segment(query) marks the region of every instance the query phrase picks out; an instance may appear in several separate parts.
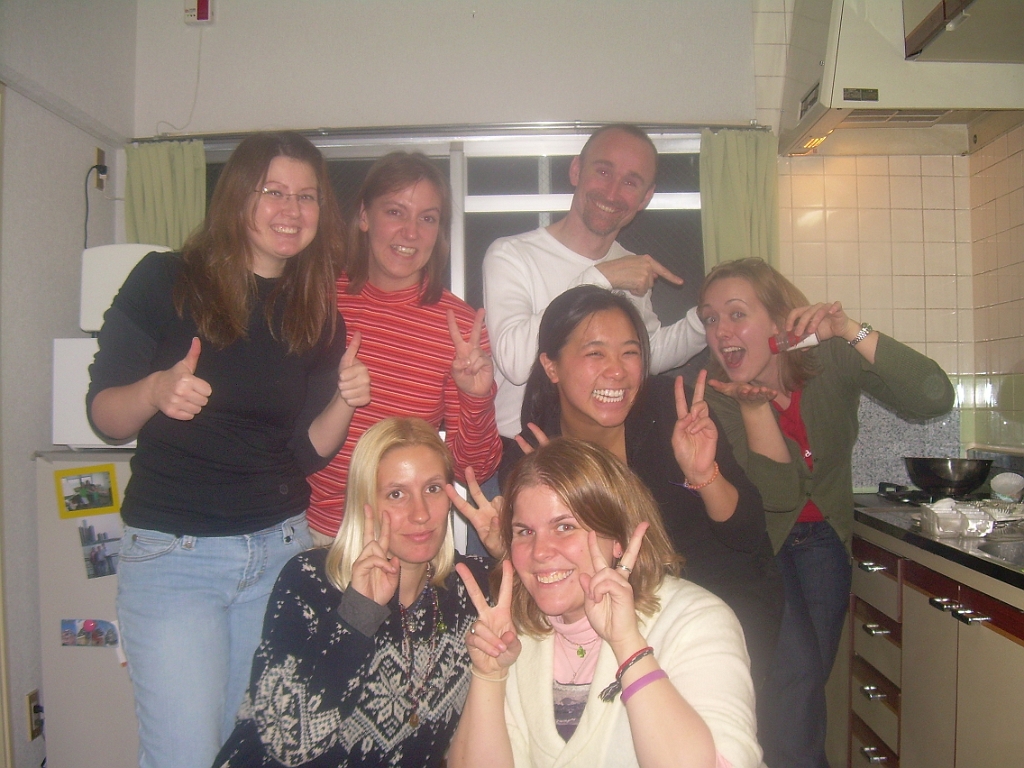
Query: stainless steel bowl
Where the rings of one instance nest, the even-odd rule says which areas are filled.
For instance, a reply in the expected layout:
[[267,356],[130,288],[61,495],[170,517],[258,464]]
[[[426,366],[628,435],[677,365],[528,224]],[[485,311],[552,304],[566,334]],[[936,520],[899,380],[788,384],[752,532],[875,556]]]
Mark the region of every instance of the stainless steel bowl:
[[992,464],[992,460],[939,458],[905,457],[904,460],[909,477],[916,486],[929,493],[953,496],[963,496],[975,490],[985,482]]

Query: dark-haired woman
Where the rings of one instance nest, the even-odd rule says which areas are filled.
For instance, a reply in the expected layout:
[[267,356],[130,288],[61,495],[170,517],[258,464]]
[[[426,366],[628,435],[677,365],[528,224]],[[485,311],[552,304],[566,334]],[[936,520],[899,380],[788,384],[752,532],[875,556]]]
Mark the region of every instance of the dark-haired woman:
[[[654,495],[673,547],[685,558],[683,576],[721,597],[736,613],[744,629],[755,686],[763,679],[772,654],[782,609],[781,583],[772,558],[760,495],[735,460],[703,398],[703,376],[692,394],[693,406],[687,417],[682,381],[648,375],[649,348],[645,326],[633,304],[624,296],[590,284],[568,290],[550,303],[542,318],[538,340],[539,355],[527,383],[522,415],[523,424],[532,424],[548,437],[562,435],[600,444],[637,473]],[[528,426],[518,441],[523,446],[533,437]],[[502,472],[514,462],[518,452],[509,451]]]
[[438,167],[421,153],[393,152],[375,162],[360,189],[358,213],[351,229],[348,263],[337,284],[337,301],[350,333],[361,333],[360,358],[370,370],[374,388],[372,402],[356,412],[344,444],[330,465],[309,479],[313,491],[308,516],[315,542],[328,546],[340,526],[351,455],[360,436],[374,423],[391,416],[417,416],[445,431],[445,441],[452,452],[459,481],[464,480],[463,469],[482,482],[495,472],[502,451],[494,414],[494,378],[482,310],[477,312],[445,288],[452,212],[450,186]]
[[[708,274],[701,290],[699,308],[712,355],[710,404],[722,423],[735,454],[762,493],[768,513],[768,526],[785,587],[785,609],[776,653],[759,707],[760,733],[768,765],[798,768],[828,768],[825,752],[826,718],[824,688],[836,656],[849,597],[851,570],[847,549],[853,520],[852,451],[858,435],[858,408],[863,390],[907,418],[925,419],[950,411],[955,393],[944,371],[927,357],[847,316],[839,302],[811,305],[795,285],[759,258],[723,262]],[[816,332],[821,346],[779,354],[771,353],[768,340],[784,331],[799,337]]]
[[140,733],[140,766],[207,768],[231,730],[246,684],[270,591],[283,564],[310,545],[305,513],[310,489],[304,477],[325,465],[340,447],[355,408],[369,400],[369,376],[355,355],[358,341],[345,351],[345,326],[334,305],[334,274],[344,246],[344,230],[319,150],[297,133],[251,135],[238,146],[220,176],[204,223],[179,253],[150,253],[132,271],[104,319],[87,404],[93,424],[109,438],[139,440],[122,508],[125,541],[120,553],[117,609],[134,690]]

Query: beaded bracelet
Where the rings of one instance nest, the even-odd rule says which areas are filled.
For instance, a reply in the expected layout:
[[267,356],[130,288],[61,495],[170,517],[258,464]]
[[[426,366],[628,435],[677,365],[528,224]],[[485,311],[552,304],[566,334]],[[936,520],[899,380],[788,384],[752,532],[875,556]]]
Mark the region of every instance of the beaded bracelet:
[[619,694],[622,688],[621,681],[622,675],[633,665],[641,659],[649,655],[653,654],[654,650],[650,645],[633,654],[621,664],[616,673],[614,681],[601,691],[600,695],[601,701],[610,702],[614,700],[615,696]]
[[714,468],[712,476],[705,482],[695,485],[684,479],[683,487],[693,491],[697,491],[706,487],[716,480],[719,475],[719,465],[714,461]]
[[669,677],[663,669],[659,669],[648,673],[639,678],[628,686],[622,693],[620,697],[623,705],[635,694],[647,685],[660,679],[665,679]]
[[477,671],[476,668],[471,665],[470,670],[473,676],[491,682],[501,682],[507,680],[509,676],[509,670],[505,669],[503,675],[496,677],[489,676]]

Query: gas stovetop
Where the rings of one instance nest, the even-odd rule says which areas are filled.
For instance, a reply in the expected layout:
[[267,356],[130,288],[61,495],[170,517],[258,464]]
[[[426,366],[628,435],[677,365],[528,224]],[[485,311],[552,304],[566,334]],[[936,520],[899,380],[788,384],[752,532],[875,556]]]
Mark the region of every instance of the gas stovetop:
[[[951,498],[945,494],[933,494],[917,489],[892,483],[879,483],[877,495],[881,498],[893,503],[916,507],[926,504],[930,504],[943,498]],[[954,497],[957,501],[983,501],[989,498],[987,494],[976,492]]]

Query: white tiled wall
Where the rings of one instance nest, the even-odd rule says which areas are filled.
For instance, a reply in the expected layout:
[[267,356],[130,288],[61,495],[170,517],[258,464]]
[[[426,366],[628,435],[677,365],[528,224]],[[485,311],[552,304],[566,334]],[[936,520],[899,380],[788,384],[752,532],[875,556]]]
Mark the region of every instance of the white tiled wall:
[[964,442],[982,447],[1024,453],[1024,168],[1024,126],[1018,126],[973,154],[970,159],[970,187],[972,214],[976,348],[976,375],[961,385],[965,407]]
[[1024,373],[1024,239],[1024,173],[1022,169],[1024,126],[1019,126],[972,155],[970,159],[970,184],[972,200],[972,225],[974,229],[975,317],[977,325],[977,372],[995,374]]
[[840,300],[851,318],[862,320],[931,356],[949,373],[974,372],[973,294],[969,192],[969,162],[966,157],[911,156],[811,157],[779,158],[781,268],[813,301]]

